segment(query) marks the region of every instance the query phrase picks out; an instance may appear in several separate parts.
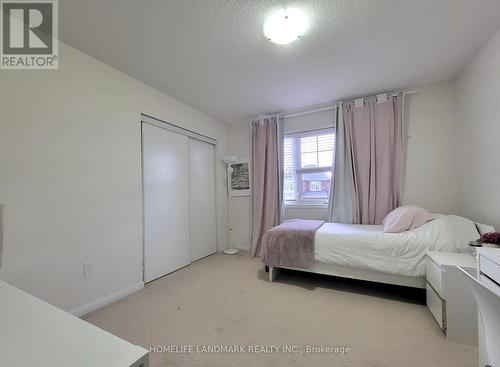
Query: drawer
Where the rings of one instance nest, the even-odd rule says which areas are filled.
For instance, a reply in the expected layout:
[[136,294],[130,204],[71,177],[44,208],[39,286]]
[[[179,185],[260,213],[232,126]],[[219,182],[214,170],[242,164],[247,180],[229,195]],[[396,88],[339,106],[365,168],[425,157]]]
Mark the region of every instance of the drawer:
[[479,268],[480,272],[486,275],[491,279],[495,281],[498,284],[500,284],[500,265],[483,256],[484,255],[480,255],[479,260]]
[[427,282],[431,285],[441,298],[446,299],[443,291],[443,281],[442,270],[433,260],[426,256],[426,278]]
[[442,300],[429,283],[426,283],[426,295],[427,305],[432,314],[436,320],[441,329],[446,333],[446,324],[447,326],[446,317],[446,303]]
[[500,296],[500,286],[487,277],[482,274],[480,274],[480,281],[485,287],[489,289],[493,292]]

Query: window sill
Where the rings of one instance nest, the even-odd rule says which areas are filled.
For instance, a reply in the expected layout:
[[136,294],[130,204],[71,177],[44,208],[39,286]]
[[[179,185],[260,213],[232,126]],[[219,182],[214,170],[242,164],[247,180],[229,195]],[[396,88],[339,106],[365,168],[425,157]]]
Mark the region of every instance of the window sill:
[[305,204],[286,204],[284,205],[285,209],[326,209],[328,208],[328,204],[314,204],[309,203]]

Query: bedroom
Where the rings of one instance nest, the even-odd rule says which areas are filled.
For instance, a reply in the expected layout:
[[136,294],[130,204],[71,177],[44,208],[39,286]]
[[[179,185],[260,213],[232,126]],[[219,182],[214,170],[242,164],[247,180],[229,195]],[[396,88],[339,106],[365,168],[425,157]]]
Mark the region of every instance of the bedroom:
[[[60,309],[59,318],[95,334],[101,328],[122,339],[112,340],[125,348],[137,344],[149,353],[149,365],[280,365],[483,366],[493,358],[481,351],[474,295],[457,292],[458,302],[446,298],[432,271],[425,269],[426,249],[419,252],[418,272],[393,275],[368,267],[316,271],[327,275],[296,271],[267,272],[261,259],[251,257],[252,243],[280,221],[294,219],[331,221],[333,186],[340,176],[331,174],[351,159],[339,157],[338,127],[348,120],[342,108],[351,103],[355,109],[397,106],[397,122],[407,131],[398,135],[405,160],[389,193],[399,192],[391,210],[402,204],[425,208],[435,219],[400,236],[412,235],[447,220],[439,215],[453,215],[459,225],[448,236],[459,242],[455,252],[465,256],[469,241],[500,227],[499,111],[500,81],[500,2],[492,0],[386,1],[165,1],[69,0],[52,3],[54,68],[35,70],[4,64],[0,70],[0,204],[1,208],[0,281],[5,292],[19,289]],[[26,366],[36,357],[39,365],[63,365],[71,352],[48,356],[61,334],[54,325],[51,335],[42,325],[51,318],[30,310],[32,328],[25,330],[26,315],[12,315],[23,304],[2,293],[0,300],[0,364]],[[269,149],[252,150],[253,122],[267,119],[276,120],[275,154],[268,156],[274,166],[262,178],[275,177],[274,187],[256,179],[254,153]],[[275,44],[269,29],[271,16],[295,8],[304,24],[288,45]],[[72,365],[112,365],[92,358],[106,354],[95,338],[87,342],[76,340],[61,349],[79,354]],[[148,156],[168,140],[180,164],[154,166]],[[258,210],[255,193],[267,189],[289,200],[263,200],[273,208],[264,215],[262,199]],[[160,197],[147,196],[156,179],[168,176],[175,181]],[[279,152],[282,145],[290,146],[286,176],[280,181]],[[453,304],[465,305],[468,323],[453,322]],[[6,45],[7,10],[2,6],[2,47]],[[449,266],[476,267],[473,255]],[[447,269],[449,259],[434,258],[438,270]],[[223,254],[228,245],[240,250],[236,256]],[[454,326],[466,328],[457,332],[458,343],[450,339]],[[229,170],[222,159],[230,157],[238,159]],[[25,31],[13,20],[9,33]],[[10,1],[15,11],[26,2]],[[469,289],[461,274],[459,289]],[[3,48],[1,58],[16,56]],[[336,196],[337,204],[354,195]],[[256,219],[267,222],[261,229],[255,226]],[[245,348],[236,352],[226,349],[233,345]],[[305,146],[314,139],[315,149]],[[320,156],[331,164],[319,164]]]

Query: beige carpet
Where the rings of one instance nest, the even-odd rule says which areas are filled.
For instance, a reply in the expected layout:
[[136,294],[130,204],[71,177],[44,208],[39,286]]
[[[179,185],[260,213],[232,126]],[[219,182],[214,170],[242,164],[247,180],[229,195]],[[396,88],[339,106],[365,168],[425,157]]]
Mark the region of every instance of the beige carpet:
[[[447,342],[425,305],[422,292],[395,287],[292,272],[281,273],[275,283],[269,283],[261,262],[249,260],[247,253],[235,256],[213,255],[147,285],[145,289],[87,316],[88,321],[125,339],[148,349],[154,345],[192,345],[194,349],[204,345],[241,345],[247,353],[213,354],[179,353],[151,353],[151,366],[369,366],[373,367],[392,366],[403,367],[420,366],[477,366],[477,349]],[[345,355],[330,353],[301,353],[308,345],[325,346],[350,346],[351,352]],[[296,346],[295,353],[285,352],[281,349],[274,353],[248,353],[249,345],[265,346],[276,345]]]

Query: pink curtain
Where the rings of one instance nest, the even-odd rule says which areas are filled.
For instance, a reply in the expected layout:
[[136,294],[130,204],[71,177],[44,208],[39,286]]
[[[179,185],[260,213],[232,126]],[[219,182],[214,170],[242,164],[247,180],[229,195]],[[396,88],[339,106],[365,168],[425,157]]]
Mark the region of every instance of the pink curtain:
[[278,147],[278,121],[276,116],[262,118],[252,122],[252,218],[252,238],[251,255],[254,257],[262,257],[263,251],[261,244],[262,237],[267,230],[278,224],[279,210],[279,190]]
[[352,171],[353,185],[353,223],[358,224],[380,224],[387,213],[402,204],[402,198],[404,182],[404,166],[406,146],[406,133],[404,128],[402,112],[402,94],[395,96],[390,95],[383,101],[378,101],[376,96],[366,98],[360,104],[352,101],[343,103],[343,115],[345,131],[347,163]]

